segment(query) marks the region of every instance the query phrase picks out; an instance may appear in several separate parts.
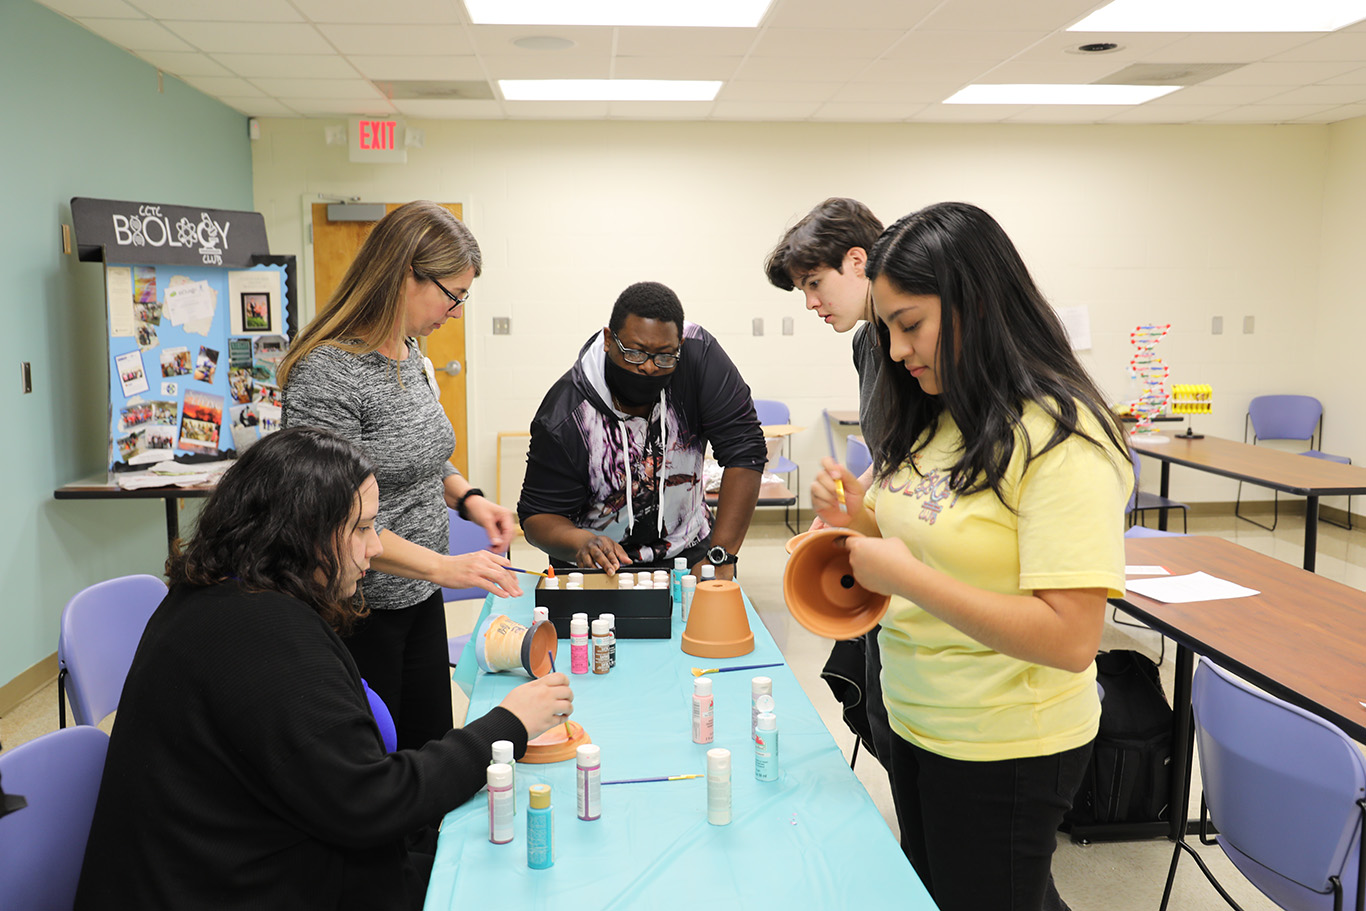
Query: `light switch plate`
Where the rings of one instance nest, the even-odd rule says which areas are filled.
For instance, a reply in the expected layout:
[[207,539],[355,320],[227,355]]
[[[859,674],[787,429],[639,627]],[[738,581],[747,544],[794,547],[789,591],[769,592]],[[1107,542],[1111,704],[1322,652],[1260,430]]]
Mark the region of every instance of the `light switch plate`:
[[794,322],[792,317],[787,316],[782,318],[782,334],[785,336],[790,336],[794,334]]
[[31,368],[30,362],[21,362],[22,394],[30,394],[32,391]]
[[1222,316],[1215,316],[1212,318],[1211,329],[1211,334],[1216,335],[1221,335],[1223,332],[1223,320]]
[[492,334],[497,335],[510,335],[510,317],[493,317],[493,323]]
[[762,318],[754,318],[752,322],[753,328],[753,336],[763,336],[764,332],[764,323]]
[[1250,315],[1244,317],[1243,324],[1243,334],[1254,334],[1255,328],[1255,317]]

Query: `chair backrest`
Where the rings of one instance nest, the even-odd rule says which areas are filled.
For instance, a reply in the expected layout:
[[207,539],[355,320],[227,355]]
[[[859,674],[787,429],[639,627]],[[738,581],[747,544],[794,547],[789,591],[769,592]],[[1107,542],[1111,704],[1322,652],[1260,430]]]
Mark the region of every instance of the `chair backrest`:
[[1133,468],[1134,481],[1133,488],[1131,495],[1125,507],[1125,516],[1132,512],[1135,506],[1140,488],[1141,472],[1141,459],[1137,450],[1130,448],[1131,461]]
[[1313,397],[1302,395],[1268,395],[1253,398],[1249,405],[1248,415],[1256,440],[1301,440],[1312,441],[1317,431],[1323,410],[1320,401]]
[[394,752],[397,748],[396,728],[390,710],[380,696],[371,689],[366,681],[362,678],[362,682],[369,706],[379,728],[385,748],[389,752]]
[[[449,538],[449,554],[456,555],[470,553],[480,550],[489,550],[493,547],[486,531],[478,524],[461,518],[455,510],[448,508]],[[443,600],[451,601],[475,598],[482,598],[488,594],[486,590],[476,587],[453,589],[443,587]]]
[[[1256,864],[1238,864],[1240,871],[1283,907],[1292,907],[1276,891],[1294,890],[1295,883],[1320,894],[1328,891],[1330,876],[1341,876],[1345,896],[1355,896],[1362,812],[1355,802],[1366,797],[1366,762],[1352,741],[1332,723],[1255,688],[1202,658],[1194,676],[1192,697],[1202,779],[1212,821],[1225,841]],[[1263,877],[1260,867],[1273,874]]]
[[854,435],[849,435],[846,440],[846,467],[857,477],[861,477],[871,464],[871,455],[867,445],[863,439]]
[[7,792],[24,796],[28,806],[0,819],[0,909],[72,909],[110,738],[94,726],[79,726],[50,732],[0,755],[0,776]]
[[161,579],[148,575],[131,575],[100,582],[77,593],[67,604],[62,615],[58,646],[59,667],[66,671],[65,688],[76,724],[95,725],[116,708],[127,673],[148,620],[167,593],[167,587]]
[[755,399],[754,404],[759,423],[766,426],[786,424],[790,423],[790,410],[784,403],[774,400],[761,400]]

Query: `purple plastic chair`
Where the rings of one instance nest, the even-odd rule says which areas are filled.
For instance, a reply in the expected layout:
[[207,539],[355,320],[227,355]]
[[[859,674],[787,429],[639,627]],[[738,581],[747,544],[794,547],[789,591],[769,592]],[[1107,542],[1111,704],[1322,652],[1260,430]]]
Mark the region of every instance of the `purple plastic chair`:
[[[1349,900],[1362,908],[1362,825],[1366,810],[1366,763],[1353,741],[1329,721],[1258,690],[1203,658],[1195,671],[1192,695],[1196,740],[1204,789],[1201,813],[1201,842],[1219,845],[1239,872],[1281,908],[1291,911],[1327,911],[1344,907]],[[1182,841],[1176,844],[1161,907],[1165,911],[1182,849],[1189,852],[1219,893],[1237,908],[1191,846]],[[1208,838],[1207,818],[1219,832],[1213,840]]]
[[850,435],[846,441],[846,466],[852,474],[859,478],[868,469],[872,462],[871,454],[866,443],[861,437]]
[[[492,545],[485,530],[477,524],[461,518],[454,509],[448,509],[449,533],[449,554],[461,554],[483,549],[491,549]],[[450,601],[484,597],[488,594],[484,589],[476,587],[459,589],[442,588],[443,600]],[[450,667],[455,667],[470,636],[464,635],[448,638],[448,651]],[[505,551],[501,556],[508,556]]]
[[384,745],[388,752],[394,752],[397,748],[396,728],[390,710],[380,696],[371,689],[366,681],[362,677],[362,683],[370,709],[379,728]]
[[66,699],[70,700],[74,724],[95,725],[117,708],[122,687],[147,621],[167,594],[167,586],[158,578],[148,575],[131,575],[100,582],[77,593],[63,609],[58,646],[59,680],[58,684],[59,726],[66,727]]
[[1188,508],[1187,504],[1156,494],[1141,491],[1139,487],[1141,476],[1141,458],[1136,450],[1130,449],[1131,461],[1134,472],[1134,489],[1126,509],[1132,526],[1142,526],[1144,512],[1155,509],[1181,509],[1183,524],[1183,533],[1188,533]]
[[[789,407],[780,401],[755,399],[753,402],[760,425],[779,425],[791,423]],[[796,489],[800,491],[800,469],[798,464],[785,455],[779,455],[772,468],[772,473],[785,475],[795,473],[796,477]],[[796,527],[788,519],[788,507],[784,506],[784,521],[795,535],[801,522],[800,496],[796,508]],[[790,435],[784,442],[785,447],[790,446]]]
[[[1307,441],[1311,448],[1300,455],[1351,465],[1350,457],[1321,452],[1320,448],[1322,439],[1322,406],[1318,398],[1302,395],[1267,395],[1252,398],[1245,421],[1244,443],[1248,441],[1249,428],[1254,446],[1259,440],[1278,440]],[[1270,527],[1239,513],[1242,485],[1240,481],[1235,504],[1235,515],[1269,531],[1274,530],[1278,522],[1278,492],[1273,492],[1273,521]],[[1348,522],[1345,526],[1326,519],[1329,523],[1349,530],[1353,527],[1351,519],[1351,496],[1347,503]]]
[[79,726],[46,734],[0,755],[0,774],[7,792],[24,796],[28,806],[0,819],[0,909],[72,909],[109,741],[107,734],[93,726]]

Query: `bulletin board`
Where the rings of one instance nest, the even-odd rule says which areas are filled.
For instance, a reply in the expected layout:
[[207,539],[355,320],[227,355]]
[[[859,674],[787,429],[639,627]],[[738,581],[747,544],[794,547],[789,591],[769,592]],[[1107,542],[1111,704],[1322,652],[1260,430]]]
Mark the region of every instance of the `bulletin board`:
[[147,203],[78,198],[71,200],[79,258],[103,263],[108,343],[108,462],[111,472],[141,469],[162,461],[197,462],[231,459],[280,425],[281,395],[275,371],[297,329],[295,258],[269,255],[261,214]]

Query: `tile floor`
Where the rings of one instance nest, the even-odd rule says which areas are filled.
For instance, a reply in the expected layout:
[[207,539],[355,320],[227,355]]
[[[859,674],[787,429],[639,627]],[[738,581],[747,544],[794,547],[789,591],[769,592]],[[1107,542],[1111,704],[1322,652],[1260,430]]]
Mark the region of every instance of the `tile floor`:
[[[1077,846],[1060,834],[1053,870],[1061,893],[1075,911],[1152,911],[1158,907],[1172,850],[1166,840]],[[788,532],[781,524],[755,523],[744,546],[741,567],[745,589],[796,676],[846,755],[852,751],[853,737],[840,719],[839,707],[818,675],[831,646],[792,621],[783,604],[781,582]],[[1190,533],[1223,537],[1298,566],[1302,557],[1303,522],[1283,509],[1279,526],[1273,534],[1229,516],[1191,516]],[[1321,522],[1319,533],[1318,573],[1354,587],[1366,590],[1366,530],[1346,531]],[[10,748],[57,727],[55,680],[0,720],[0,738]],[[1227,908],[1187,857],[1181,863],[1171,907],[1180,911],[1201,911]],[[1217,848],[1200,848],[1203,857],[1247,911],[1276,908],[1237,875]],[[885,773],[870,757],[860,755],[855,771],[895,832],[894,813]],[[1104,648],[1136,648],[1158,658],[1158,634],[1119,627],[1108,621],[1103,643]],[[468,631],[477,615],[477,601],[447,605],[451,634]],[[539,566],[544,558],[523,541],[513,547],[514,565]],[[1163,665],[1165,685],[1171,693],[1171,660]],[[463,698],[453,689],[458,718],[464,713]]]

